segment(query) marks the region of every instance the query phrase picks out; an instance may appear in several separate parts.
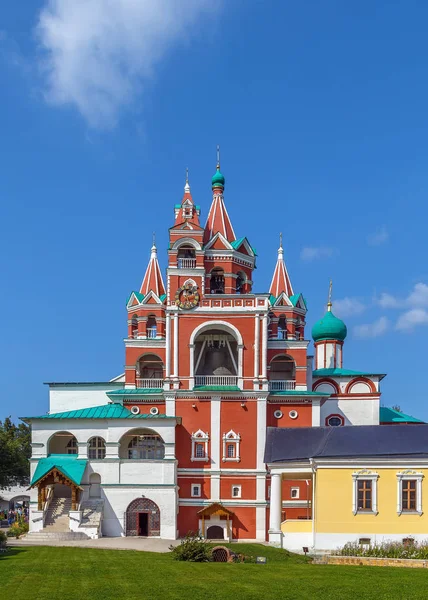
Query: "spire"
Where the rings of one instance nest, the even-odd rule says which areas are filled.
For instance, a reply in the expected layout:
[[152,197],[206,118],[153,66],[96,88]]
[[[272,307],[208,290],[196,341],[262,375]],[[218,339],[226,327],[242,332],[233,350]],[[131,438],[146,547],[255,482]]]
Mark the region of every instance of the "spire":
[[189,170],[190,169],[186,168],[186,179],[184,188],[184,192],[190,194],[189,176]]
[[327,311],[330,312],[331,312],[332,306],[332,280],[330,280],[329,289],[328,300],[327,307]]
[[157,256],[157,249],[155,243],[155,233],[153,233],[153,244],[151,250],[151,254],[149,263],[141,286],[140,293],[146,295],[152,290],[158,297],[166,293]]
[[277,297],[283,292],[288,296],[290,296],[294,293],[284,260],[284,254],[282,242],[282,233],[280,233],[280,244],[278,250],[278,257],[269,292],[274,296]]
[[223,194],[225,183],[225,179],[220,170],[220,149],[217,145],[217,163],[216,172],[212,178],[213,199],[208,216],[205,228],[204,237],[204,244],[208,243],[219,231],[229,242],[235,241],[236,237],[228,214],[224,203]]

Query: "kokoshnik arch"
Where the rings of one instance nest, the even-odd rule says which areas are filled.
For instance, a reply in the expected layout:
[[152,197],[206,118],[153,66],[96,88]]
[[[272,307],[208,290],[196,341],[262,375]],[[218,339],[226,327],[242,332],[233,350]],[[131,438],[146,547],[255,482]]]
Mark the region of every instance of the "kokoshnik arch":
[[125,373],[107,382],[51,382],[49,414],[25,419],[32,424],[31,495],[30,531],[48,531],[59,508],[68,519],[62,527],[94,537],[132,535],[155,536],[172,539],[194,530],[229,539],[278,540],[280,522],[291,519],[311,520],[312,490],[309,479],[285,477],[279,485],[275,479],[276,511],[274,522],[270,517],[271,475],[264,458],[267,428],[287,428],[379,425],[380,374],[352,371],[344,367],[345,324],[333,315],[331,301],[324,317],[314,326],[315,364],[308,352],[309,341],[305,333],[307,306],[303,295],[294,291],[286,266],[281,241],[269,291],[256,293],[253,280],[257,252],[246,237],[236,237],[224,200],[225,179],[218,164],[212,180],[212,201],[205,227],[200,224],[201,207],[194,202],[187,177],[181,202],[174,206],[174,221],[169,230],[168,264],[165,285],[154,244],[141,288],[131,293],[127,302],[128,329],[125,344]]

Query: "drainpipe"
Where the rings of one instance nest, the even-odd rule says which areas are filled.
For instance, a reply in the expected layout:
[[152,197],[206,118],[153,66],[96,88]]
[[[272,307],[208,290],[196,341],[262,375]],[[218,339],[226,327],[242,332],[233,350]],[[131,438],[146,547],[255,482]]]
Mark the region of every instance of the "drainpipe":
[[315,511],[316,479],[316,465],[313,459],[311,457],[309,460],[312,471],[312,504],[311,508],[312,516],[312,545],[315,551],[315,515]]

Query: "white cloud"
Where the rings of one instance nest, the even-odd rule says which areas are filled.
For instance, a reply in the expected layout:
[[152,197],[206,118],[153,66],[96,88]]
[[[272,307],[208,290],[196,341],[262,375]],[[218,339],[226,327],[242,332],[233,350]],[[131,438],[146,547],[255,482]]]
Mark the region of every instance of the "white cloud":
[[376,232],[368,236],[367,240],[368,244],[374,246],[378,246],[383,244],[387,242],[389,238],[389,234],[385,226],[381,226]]
[[360,314],[367,308],[359,299],[348,297],[342,299],[334,300],[333,307],[334,313],[341,317],[346,317],[354,315]]
[[148,79],[152,77],[155,67],[171,47],[188,40],[197,21],[207,14],[213,15],[223,0],[47,0],[40,14],[36,30],[42,51],[42,67],[46,82],[45,98],[54,105],[74,105],[92,127],[109,128],[115,125],[122,109],[132,104],[138,95],[139,102],[144,94]]
[[334,253],[334,249],[329,247],[304,247],[301,252],[300,256],[301,260],[308,261],[319,260],[317,259],[327,258],[331,257]]
[[424,283],[420,282],[415,284],[412,291],[407,296],[402,298],[383,292],[377,300],[377,303],[383,308],[403,308],[408,307],[413,308],[428,308],[428,286]]
[[378,304],[383,308],[397,308],[402,305],[402,301],[388,293],[382,293],[377,301]]
[[396,329],[403,332],[410,332],[414,330],[416,326],[423,325],[428,325],[428,311],[422,308],[415,308],[410,310],[403,313],[398,319],[396,325]]
[[389,328],[390,323],[386,317],[383,316],[378,319],[372,323],[368,324],[364,324],[354,327],[354,336],[361,338],[375,338],[380,336],[386,333]]

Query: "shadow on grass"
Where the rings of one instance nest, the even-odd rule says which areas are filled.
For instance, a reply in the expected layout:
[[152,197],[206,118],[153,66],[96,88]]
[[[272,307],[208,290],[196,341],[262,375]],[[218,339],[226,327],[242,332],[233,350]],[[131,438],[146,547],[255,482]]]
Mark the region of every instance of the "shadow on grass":
[[9,559],[14,557],[24,552],[24,554],[27,550],[26,548],[16,547],[8,547],[4,552],[0,552],[0,561]]

